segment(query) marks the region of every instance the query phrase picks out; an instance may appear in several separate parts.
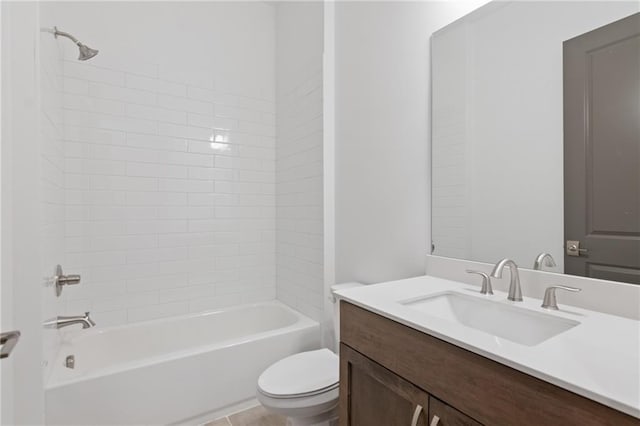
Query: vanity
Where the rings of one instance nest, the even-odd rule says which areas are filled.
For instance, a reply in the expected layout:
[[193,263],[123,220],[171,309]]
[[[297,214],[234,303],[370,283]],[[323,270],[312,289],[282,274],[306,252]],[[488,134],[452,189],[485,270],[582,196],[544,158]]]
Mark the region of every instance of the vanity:
[[[340,422],[341,426],[449,425],[640,425],[640,285],[640,159],[639,102],[640,5],[636,2],[563,2],[493,1],[433,34],[431,41],[432,132],[431,143],[431,251],[424,276],[340,291]],[[512,269],[509,286],[501,276],[505,264]],[[506,254],[509,258],[498,262],[491,273],[495,292],[491,292],[489,268]],[[551,287],[569,291],[557,297]]]
[[477,286],[430,276],[409,279],[341,291],[340,364],[340,422],[341,426],[378,425],[640,425],[640,368],[639,321],[565,305],[557,312],[540,308],[541,300],[525,297],[524,302],[509,302],[505,292],[496,291],[494,295],[481,295]]

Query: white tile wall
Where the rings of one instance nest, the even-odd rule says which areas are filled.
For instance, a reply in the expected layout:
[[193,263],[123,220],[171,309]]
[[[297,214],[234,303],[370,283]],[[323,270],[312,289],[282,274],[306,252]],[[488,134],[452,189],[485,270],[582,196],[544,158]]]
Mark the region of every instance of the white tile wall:
[[[39,66],[40,114],[38,118],[38,126],[40,130],[41,194],[40,198],[42,205],[42,263],[40,271],[42,277],[50,277],[54,275],[55,265],[63,261],[65,242],[65,207],[64,144],[62,140],[62,103],[63,69],[62,53],[51,33],[41,32],[39,43]],[[60,343],[58,330],[43,330],[43,344],[44,376],[45,382],[49,374]],[[42,320],[54,318],[62,309],[61,299],[57,298],[53,286],[46,286],[42,292]],[[44,4],[41,8],[41,19],[45,23],[49,16],[49,8]]]
[[278,25],[277,150],[276,168],[277,220],[277,293],[279,299],[316,320],[322,319],[323,301],[323,165],[322,70],[322,20],[323,14],[322,3],[312,2],[282,3],[278,5]]
[[[64,57],[60,100],[64,157],[57,175],[63,186],[64,270],[83,275],[83,284],[65,290],[62,313],[77,314],[89,309],[99,325],[107,326],[268,299],[278,298],[316,319],[322,311],[322,89],[322,3],[270,5],[238,2],[177,5],[156,3],[142,9],[129,3],[100,4],[100,8],[82,3],[55,3],[58,25],[82,35],[101,54],[87,62],[77,62],[75,46],[61,42]],[[121,18],[124,30],[114,35],[108,22]],[[141,28],[138,14],[158,10]],[[289,13],[285,20],[276,20],[275,10],[281,7]],[[286,44],[276,45],[276,31],[286,38]],[[284,53],[285,61],[276,66],[278,54]],[[276,84],[279,116],[276,121]],[[180,32],[188,24],[192,30]]]
[[257,95],[237,94],[213,85],[215,69],[195,69],[186,64],[179,68],[158,64],[128,63],[126,68],[103,67],[70,59],[64,61],[64,151],[66,271],[83,275],[82,285],[66,291],[67,311],[74,314],[90,310],[97,323],[104,326],[145,320],[243,303],[276,298],[275,247],[275,161],[275,102]]

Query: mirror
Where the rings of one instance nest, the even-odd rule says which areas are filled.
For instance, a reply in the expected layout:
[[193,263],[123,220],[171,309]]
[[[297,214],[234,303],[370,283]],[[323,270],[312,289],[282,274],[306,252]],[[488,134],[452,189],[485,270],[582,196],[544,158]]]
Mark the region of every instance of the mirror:
[[[583,1],[551,2],[524,1],[500,2],[493,1],[437,32],[432,36],[432,234],[434,255],[492,263],[509,256],[522,268],[533,268],[538,253],[547,252],[555,259],[556,267],[542,266],[548,271],[640,283],[640,136],[639,123],[640,85],[632,79],[640,80],[640,60],[623,63],[631,56],[640,58],[640,35],[625,36],[606,43],[602,40],[619,30],[595,30],[618,21],[640,34],[640,21],[626,22],[640,11],[639,2]],[[575,247],[576,258],[565,255],[565,235],[573,218],[564,219],[575,203],[588,204],[584,228],[587,235],[574,237],[581,245]],[[593,144],[593,169],[582,170],[583,177],[573,169],[582,164],[565,145],[569,139]],[[592,120],[581,127],[571,117],[582,107],[579,89],[589,82]],[[614,134],[621,124],[606,117],[610,105],[622,110],[619,115],[631,132],[622,136]],[[605,71],[617,55],[621,58],[625,78],[611,78],[613,70]],[[595,240],[608,240],[609,236],[624,240],[624,252]],[[594,75],[568,67],[573,63],[595,67]],[[570,200],[585,187],[586,199]],[[599,48],[587,48],[585,43],[595,43],[596,34]],[[626,258],[624,265],[611,264],[618,258]],[[599,134],[595,130],[609,129],[613,134]],[[588,137],[580,137],[584,128],[590,129]],[[564,164],[570,158],[578,166]],[[626,170],[603,170],[604,166]],[[607,74],[606,82],[595,79]]]

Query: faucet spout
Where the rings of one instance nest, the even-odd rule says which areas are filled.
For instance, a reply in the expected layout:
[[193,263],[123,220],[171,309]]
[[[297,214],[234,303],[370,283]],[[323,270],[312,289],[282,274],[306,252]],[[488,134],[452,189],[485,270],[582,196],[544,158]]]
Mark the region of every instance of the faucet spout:
[[491,274],[491,277],[498,278],[502,278],[502,274],[505,266],[508,266],[510,270],[510,284],[508,294],[508,300],[513,301],[523,301],[517,264],[511,259],[506,258],[499,261],[495,266]]
[[542,270],[542,266],[553,267],[557,266],[551,254],[545,252],[541,252],[535,259],[533,269],[536,270]]
[[90,313],[85,311],[85,315],[75,316],[59,316],[54,319],[45,322],[43,325],[46,328],[54,328],[58,329],[69,326],[77,324],[81,324],[83,329],[93,327],[97,324],[90,318]]

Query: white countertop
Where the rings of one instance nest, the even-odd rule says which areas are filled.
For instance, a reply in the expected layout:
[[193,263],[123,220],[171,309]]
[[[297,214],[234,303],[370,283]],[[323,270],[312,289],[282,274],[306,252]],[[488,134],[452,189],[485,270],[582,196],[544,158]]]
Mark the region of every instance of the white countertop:
[[[558,293],[559,311],[551,311],[540,308],[541,300],[525,297],[524,302],[511,302],[506,299],[506,293],[496,291],[493,296],[480,296],[479,287],[429,276],[422,276],[414,278],[340,290],[336,293],[337,297],[415,329],[498,362],[633,416],[640,418],[640,321],[596,312],[562,304],[562,294]],[[521,345],[463,325],[434,317],[400,303],[409,299],[437,294],[445,291],[452,291],[491,300],[529,310],[576,321],[580,324],[534,346]]]

